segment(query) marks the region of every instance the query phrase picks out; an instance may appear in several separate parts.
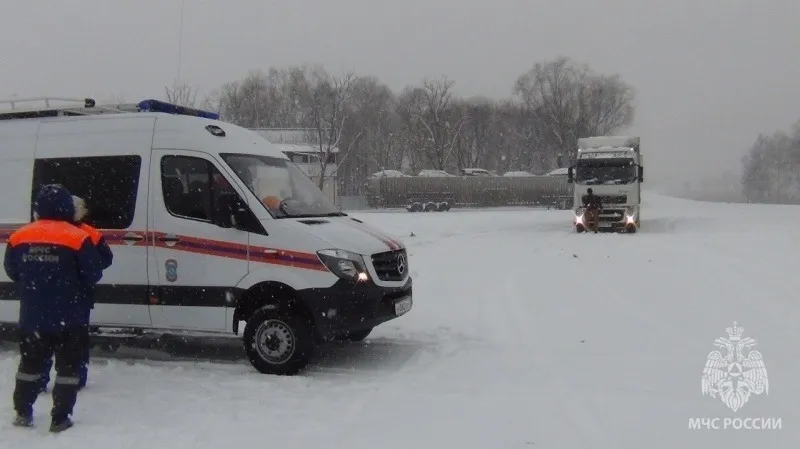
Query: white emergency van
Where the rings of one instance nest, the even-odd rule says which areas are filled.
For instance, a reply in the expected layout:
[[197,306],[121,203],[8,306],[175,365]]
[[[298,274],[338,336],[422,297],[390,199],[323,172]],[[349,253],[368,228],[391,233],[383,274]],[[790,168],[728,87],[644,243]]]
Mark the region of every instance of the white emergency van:
[[[240,322],[246,323],[242,335],[246,357],[259,372],[275,374],[293,374],[305,367],[318,344],[335,339],[363,340],[375,326],[405,314],[412,308],[412,282],[406,249],[401,241],[341,212],[284,154],[257,133],[219,120],[219,115],[149,99],[132,105],[102,106],[87,98],[77,105],[0,112],[0,189],[2,245],[14,230],[32,220],[32,204],[41,184],[59,183],[86,200],[89,210],[88,223],[100,229],[114,252],[114,261],[96,288],[91,324],[99,330],[126,329],[128,335],[186,333],[240,335]],[[0,275],[0,323],[13,326],[18,321],[19,301],[13,284],[3,271]]]

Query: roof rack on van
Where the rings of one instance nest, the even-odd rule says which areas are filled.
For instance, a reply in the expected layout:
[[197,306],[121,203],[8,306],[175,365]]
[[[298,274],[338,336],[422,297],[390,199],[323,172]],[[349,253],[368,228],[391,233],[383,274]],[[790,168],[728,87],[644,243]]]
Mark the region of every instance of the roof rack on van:
[[[77,116],[122,113],[149,112],[161,112],[171,114],[193,116],[215,120],[219,120],[219,114],[151,99],[144,100],[138,103],[105,105],[97,105],[94,99],[90,98],[80,99],[57,97],[34,97],[30,98],[14,98],[0,101],[0,105],[11,105],[11,110],[0,110],[0,120],[6,120],[66,116]],[[45,107],[37,107],[21,109],[17,109],[18,103],[29,103],[38,102]],[[56,106],[52,104],[57,102],[73,104]]]

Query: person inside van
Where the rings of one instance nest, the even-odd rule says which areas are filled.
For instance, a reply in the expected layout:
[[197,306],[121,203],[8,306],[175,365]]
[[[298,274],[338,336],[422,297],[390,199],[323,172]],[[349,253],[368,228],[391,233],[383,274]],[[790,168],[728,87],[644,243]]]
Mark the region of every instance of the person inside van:
[[193,215],[196,211],[191,210],[193,204],[190,200],[188,190],[184,185],[184,183],[180,177],[170,176],[164,180],[163,188],[164,200],[166,204],[172,205],[174,211],[177,215],[199,218],[205,218],[204,214],[201,216]]
[[262,201],[263,204],[272,211],[275,212],[279,210],[280,206],[282,200],[278,196],[272,195],[268,195],[263,198]]
[[289,196],[282,190],[280,184],[267,181],[269,182],[261,182],[258,186],[258,190],[262,197],[261,201],[271,212],[279,212],[283,200]]
[[[88,215],[88,209],[84,200],[77,196],[73,195],[72,198],[75,212],[74,219],[75,225],[88,233],[100,256],[102,264],[102,271],[110,267],[113,261],[113,254],[109,246],[100,232],[96,229],[84,222]],[[83,362],[80,366],[79,378],[80,380],[78,388],[82,389],[86,386],[88,375],[88,367],[90,351],[90,345],[86,345]],[[40,393],[46,393],[50,378],[53,362],[51,357],[45,362],[45,366],[42,375],[42,382],[40,388]],[[92,303],[91,309],[94,307],[94,296],[91,288],[87,294]]]
[[190,210],[189,216],[196,217],[203,217],[206,219],[211,219],[211,205],[208,201],[208,187],[207,183],[201,180],[190,181],[188,186],[187,203],[192,205],[194,209]]

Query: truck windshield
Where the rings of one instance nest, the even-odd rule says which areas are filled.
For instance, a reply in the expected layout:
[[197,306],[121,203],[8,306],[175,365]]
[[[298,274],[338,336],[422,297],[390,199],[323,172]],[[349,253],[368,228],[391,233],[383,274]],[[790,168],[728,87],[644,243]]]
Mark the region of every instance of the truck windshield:
[[344,215],[306,175],[290,161],[278,158],[256,155],[227,153],[220,155],[236,174],[275,218],[294,218]]
[[616,185],[629,184],[635,182],[637,178],[637,166],[632,158],[616,158],[612,159],[600,159],[578,160],[576,167],[575,182],[579,184],[589,185],[604,184]]

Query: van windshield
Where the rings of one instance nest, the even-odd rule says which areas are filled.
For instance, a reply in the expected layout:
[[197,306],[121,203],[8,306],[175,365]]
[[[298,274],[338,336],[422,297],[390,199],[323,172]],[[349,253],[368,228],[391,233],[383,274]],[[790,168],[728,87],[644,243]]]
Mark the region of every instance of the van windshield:
[[274,218],[294,218],[347,215],[340,212],[330,199],[293,163],[284,159],[257,155],[225,153],[220,155],[225,162],[262,203]]

